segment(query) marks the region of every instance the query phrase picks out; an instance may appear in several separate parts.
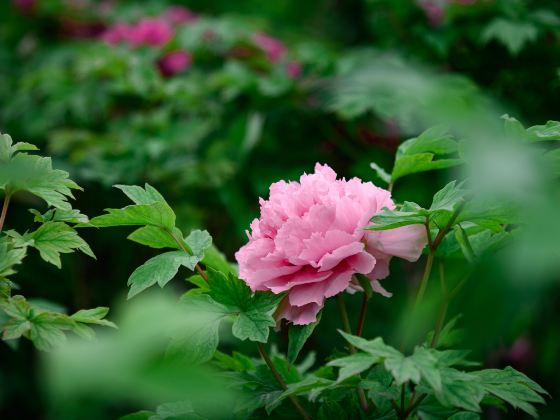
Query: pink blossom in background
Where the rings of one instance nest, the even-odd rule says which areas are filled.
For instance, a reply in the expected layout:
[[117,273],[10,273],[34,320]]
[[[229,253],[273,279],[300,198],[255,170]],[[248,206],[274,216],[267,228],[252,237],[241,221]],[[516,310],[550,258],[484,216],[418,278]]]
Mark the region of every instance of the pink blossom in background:
[[186,8],[181,6],[172,6],[165,10],[163,17],[165,19],[172,24],[177,25],[183,24],[190,23],[198,19],[198,15]]
[[34,10],[37,4],[37,0],[12,0],[12,4],[18,9],[21,11],[26,12],[30,12]]
[[161,58],[158,62],[158,66],[163,76],[169,77],[181,72],[187,69],[191,66],[192,62],[192,58],[190,54],[186,51],[174,51],[167,54]]
[[256,45],[264,51],[269,61],[274,63],[280,60],[285,54],[287,50],[283,43],[279,40],[260,32],[258,33],[254,33],[251,38],[255,45]]
[[161,18],[144,18],[131,28],[128,41],[134,46],[146,45],[155,46],[163,46],[173,37],[173,31],[169,23],[165,20]]
[[101,39],[107,43],[111,45],[115,45],[122,42],[129,41],[132,27],[126,24],[122,23],[117,23],[104,31],[101,35]]
[[412,261],[418,260],[426,241],[424,225],[414,225],[386,231],[367,231],[363,228],[370,224],[371,217],[385,208],[395,208],[389,191],[355,178],[337,180],[337,175],[329,166],[316,164],[315,173],[301,176],[299,182],[278,181],[270,186],[270,196],[268,200],[260,199],[260,218],[252,221],[249,242],[236,253],[240,276],[253,290],[269,290],[276,294],[286,292],[287,296],[280,308],[278,316],[299,325],[313,323],[325,299],[346,290],[360,288],[352,283],[352,274],[359,273],[366,275],[371,279],[374,290],[388,296],[378,281],[389,274],[389,260],[393,255]]
[[443,4],[441,4],[441,1],[433,0],[418,0],[419,7],[423,10],[432,26],[439,26],[443,21],[444,17],[444,13]]
[[301,63],[300,63],[296,61],[292,61],[286,64],[286,71],[289,76],[293,79],[294,79],[298,78],[301,74],[302,68]]

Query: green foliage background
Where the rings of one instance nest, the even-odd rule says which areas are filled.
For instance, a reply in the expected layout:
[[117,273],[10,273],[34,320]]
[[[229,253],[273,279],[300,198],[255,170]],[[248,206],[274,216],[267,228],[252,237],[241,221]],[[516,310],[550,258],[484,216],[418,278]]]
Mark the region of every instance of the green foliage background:
[[[246,241],[245,230],[258,212],[258,197],[267,197],[269,184],[280,179],[295,179],[317,162],[328,163],[343,177],[357,176],[385,187],[398,145],[435,125],[449,125],[454,138],[471,140],[473,147],[470,169],[454,166],[459,147],[447,141],[445,150],[417,150],[411,140],[403,154],[415,164],[425,158],[426,169],[448,169],[411,174],[404,158],[392,173],[396,200],[415,202],[428,210],[433,194],[455,177],[479,175],[478,187],[501,198],[527,204],[525,219],[536,221],[519,254],[484,259],[449,310],[451,316],[462,313],[463,341],[473,350],[473,358],[490,367],[515,366],[547,389],[553,397],[540,412],[542,418],[554,418],[558,411],[560,334],[557,325],[560,315],[558,190],[557,179],[548,179],[531,165],[529,149],[505,146],[490,135],[501,131],[505,112],[529,127],[560,119],[560,6],[556,0],[482,0],[471,3],[433,1],[443,8],[443,19],[434,25],[416,1],[365,0],[300,2],[224,1],[109,1],[107,11],[99,12],[99,2],[84,2],[81,8],[64,1],[42,0],[31,10],[23,10],[6,1],[0,4],[0,131],[36,145],[85,190],[76,194],[75,208],[92,217],[129,204],[113,184],[155,185],[177,214],[175,223],[183,232],[207,228],[215,245],[233,262],[233,253]],[[157,253],[126,241],[126,234],[117,228],[79,231],[97,256],[97,261],[83,255],[62,256],[62,269],[42,261],[38,253],[29,255],[27,264],[18,268],[17,281],[29,298],[37,297],[61,304],[70,313],[85,307],[119,306],[125,300],[129,275]],[[162,52],[156,49],[107,46],[95,39],[100,24],[154,15],[170,4],[181,4],[200,14],[201,20],[180,30],[168,49],[187,48],[193,55],[193,67],[168,79],[160,75],[155,64]],[[29,341],[21,341],[17,352],[3,344],[0,349],[0,417],[5,418],[41,417],[48,407],[39,356]],[[417,289],[420,267],[394,262],[386,287],[394,293],[392,299],[375,298],[369,308],[364,337],[382,336],[396,348],[406,323],[402,312]],[[329,302],[303,353],[315,352],[319,361],[344,344],[334,302]],[[47,209],[35,196],[21,194],[12,201],[5,228],[24,232],[34,221],[27,208]],[[288,51],[284,62],[270,63],[249,39],[258,30],[283,40]],[[421,337],[433,326],[440,292],[435,282],[427,288],[427,305],[418,322]],[[257,356],[253,345],[226,340],[221,351],[239,350]],[[142,408],[116,404],[101,413],[117,416]],[[301,74],[293,79],[284,71],[288,60],[301,63]],[[282,352],[288,351],[287,332],[275,335],[276,344]],[[169,284],[180,293],[190,288],[188,282],[176,281]],[[457,280],[465,267],[459,260],[452,269]],[[348,296],[349,307],[359,305],[359,296]],[[534,138],[543,137],[542,128],[531,131]],[[385,170],[372,170],[372,161]],[[515,131],[515,121],[505,125]],[[250,51],[248,56],[231,52]]]

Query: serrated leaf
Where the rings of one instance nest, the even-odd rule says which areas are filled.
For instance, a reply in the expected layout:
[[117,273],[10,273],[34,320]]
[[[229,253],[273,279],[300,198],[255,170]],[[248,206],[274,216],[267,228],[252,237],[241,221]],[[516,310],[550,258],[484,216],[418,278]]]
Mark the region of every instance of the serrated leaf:
[[447,368],[441,370],[442,386],[442,391],[435,394],[440,403],[447,407],[455,407],[470,411],[477,412],[481,411],[479,405],[485,393],[483,386],[477,382],[476,378],[470,374],[456,370],[456,369]]
[[6,188],[8,185],[11,192],[26,191],[39,197],[46,201],[51,206],[65,210],[70,210],[71,206],[68,202],[68,198],[73,198],[72,189],[81,189],[78,185],[69,178],[69,174],[65,171],[54,169],[52,167],[52,162],[50,158],[33,155],[29,155],[25,153],[18,153],[8,162],[0,167],[0,188]]
[[537,417],[537,412],[533,404],[537,403],[542,404],[545,402],[543,398],[540,394],[548,394],[545,390],[535,382],[523,374],[510,367],[501,370],[495,369],[489,369],[473,372],[471,373],[483,387],[485,391],[505,401],[514,407],[522,410],[533,417]]
[[150,204],[155,202],[159,202],[166,203],[165,199],[157,190],[150,185],[146,183],[144,188],[137,186],[133,185],[129,186],[125,185],[115,185],[114,187],[119,189],[132,201],[136,204]]
[[402,354],[397,350],[390,346],[386,345],[381,337],[378,337],[372,340],[367,340],[363,338],[352,335],[339,330],[339,333],[351,344],[357,348],[366,352],[375,357],[381,358],[396,357],[402,357]]
[[11,275],[15,272],[13,267],[20,264],[26,255],[26,247],[15,247],[8,238],[5,237],[0,239],[0,278]]
[[404,202],[400,208],[395,210],[384,209],[381,213],[376,214],[371,220],[374,224],[367,227],[368,230],[384,230],[416,224],[424,224],[429,213],[428,211],[420,207],[418,204],[410,202]]
[[209,233],[205,229],[204,231],[198,230],[193,230],[185,240],[186,243],[189,247],[192,253],[200,259],[202,259],[206,250],[212,245],[212,238]]
[[366,353],[356,353],[352,355],[332,360],[327,364],[330,366],[340,367],[339,375],[337,381],[337,382],[341,382],[350,377],[360,373],[370,368],[373,364],[378,363],[381,357],[374,357],[370,354]]
[[268,338],[269,328],[274,326],[276,323],[272,316],[272,313],[284,295],[275,295],[269,292],[257,292],[252,294],[249,288],[246,284],[231,273],[227,275],[212,269],[208,269],[207,272],[210,291],[209,293],[213,300],[227,307],[230,312],[235,315],[232,331],[235,336],[242,340],[248,339],[252,341],[266,342]]
[[190,363],[202,363],[211,359],[218,345],[219,339],[218,335],[220,323],[229,313],[228,309],[222,305],[216,302],[209,295],[199,295],[195,296],[185,296],[181,298],[181,303],[188,311],[185,316],[189,324],[182,327],[180,332],[177,337],[174,337],[167,350],[168,357],[179,357]]
[[457,158],[439,158],[437,157],[453,155],[457,153],[457,142],[447,133],[448,129],[443,126],[437,126],[424,131],[419,137],[410,139],[402,143],[399,147],[396,154],[395,163],[391,176],[393,182],[402,177],[410,174],[455,166],[462,163],[462,160]]
[[442,382],[438,364],[439,360],[434,354],[434,351],[423,347],[417,347],[411,357],[414,364],[420,373],[422,379],[436,392],[440,392],[442,388]]
[[88,245],[78,234],[75,229],[62,222],[44,222],[36,231],[20,235],[14,231],[9,231],[5,233],[13,238],[16,242],[22,246],[30,246],[38,250],[43,259],[61,269],[60,254],[69,253],[78,250],[95,259],[95,256]]
[[266,409],[269,414],[282,403],[281,402],[290,396],[303,394],[312,391],[312,390],[323,389],[333,384],[333,381],[311,375],[301,381],[288,384],[288,388],[274,398],[271,398],[266,404]]
[[529,136],[530,140],[535,141],[541,141],[560,140],[560,122],[550,120],[544,125],[538,125],[530,127],[526,130]]
[[317,315],[317,319],[315,322],[305,325],[296,325],[292,324],[289,326],[289,330],[288,334],[289,338],[287,357],[289,363],[294,363],[298,356],[305,343],[311,335],[316,327],[319,323],[322,315],[322,311]]
[[5,162],[9,161],[15,153],[23,151],[33,151],[39,149],[34,145],[29,143],[23,142],[18,142],[14,144],[12,139],[9,134],[0,134],[0,161]]
[[451,213],[455,210],[460,203],[463,202],[466,191],[463,188],[461,183],[458,184],[456,181],[452,181],[445,186],[434,195],[432,203],[429,209],[429,211],[433,212],[438,211],[445,211]]
[[109,307],[96,307],[98,308],[80,310],[69,317],[75,321],[82,323],[94,324],[117,328],[117,326],[112,322],[103,318],[109,313]]
[[91,219],[91,224],[98,227],[125,226],[136,226],[147,225],[159,227],[172,231],[175,226],[175,215],[172,209],[165,203],[159,202],[155,202],[150,204],[131,205],[120,209],[105,209],[109,213]]
[[[143,245],[158,249],[165,248],[180,249],[180,247],[170,234],[163,228],[151,225],[147,226],[144,226],[137,229],[126,238]],[[174,227],[173,234],[176,238],[182,238],[182,234],[179,229],[175,228]]]
[[506,47],[512,55],[517,55],[527,43],[534,41],[538,35],[537,27],[532,23],[529,22],[515,21],[499,17],[489,23],[482,33],[481,37],[482,43],[487,43],[492,40],[496,40]]
[[196,256],[188,255],[183,251],[170,251],[152,258],[136,269],[131,275],[127,283],[130,287],[128,295],[128,300],[144,290],[158,283],[162,288],[176,275],[180,266],[185,266],[193,271],[199,260]]

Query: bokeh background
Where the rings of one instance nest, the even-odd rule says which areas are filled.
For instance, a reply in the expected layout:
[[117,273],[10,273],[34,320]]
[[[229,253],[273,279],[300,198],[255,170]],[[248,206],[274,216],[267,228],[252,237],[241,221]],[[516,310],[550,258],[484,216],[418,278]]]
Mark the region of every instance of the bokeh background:
[[[559,323],[560,204],[557,180],[544,174],[530,150],[498,140],[505,112],[529,126],[560,118],[560,5],[557,0],[334,0],[265,2],[253,0],[236,1],[17,0],[0,2],[0,129],[17,140],[35,143],[85,189],[74,206],[91,217],[126,204],[123,196],[110,185],[150,183],[163,193],[178,215],[178,224],[185,232],[192,228],[208,228],[217,247],[230,259],[246,239],[245,230],[258,212],[258,197],[266,197],[270,183],[312,171],[315,162],[328,163],[343,177],[357,176],[384,185],[370,166],[371,161],[390,171],[398,144],[433,125],[444,123],[477,147],[470,167],[413,175],[399,180],[393,192],[397,200],[429,205],[432,195],[451,179],[470,176],[481,189],[525,205],[523,221],[529,232],[515,249],[483,260],[450,309],[450,316],[461,314],[462,347],[474,350],[472,357],[490,367],[514,366],[542,384],[553,397],[541,411],[542,418],[558,417],[560,333]],[[126,281],[132,270],[152,255],[147,249],[126,241],[126,229],[84,230],[98,261],[79,255],[64,256],[60,271],[32,254],[15,278],[27,296],[47,299],[70,311],[93,306],[119,307],[125,300]],[[45,418],[50,409],[41,357],[30,343],[22,341],[17,350],[0,345],[0,418]],[[369,308],[364,337],[382,336],[395,343],[403,326],[403,312],[417,288],[420,266],[396,263],[386,286],[395,294],[392,299],[376,298]],[[320,327],[305,348],[316,352],[318,360],[343,344],[336,333],[339,324],[334,305],[328,303]],[[6,226],[24,231],[33,221],[27,208],[44,206],[29,195],[17,195],[11,207]],[[115,417],[144,407],[112,401],[103,406],[102,415]],[[255,354],[252,346],[225,341],[224,350],[240,349]],[[429,287],[427,300],[437,309],[438,287]],[[276,339],[279,350],[285,350],[287,335],[280,333]],[[173,283],[178,293],[188,286],[178,280]],[[359,304],[359,296],[348,296],[351,307]],[[454,269],[458,277],[465,267],[458,261]],[[504,413],[490,412],[492,418],[505,418]]]

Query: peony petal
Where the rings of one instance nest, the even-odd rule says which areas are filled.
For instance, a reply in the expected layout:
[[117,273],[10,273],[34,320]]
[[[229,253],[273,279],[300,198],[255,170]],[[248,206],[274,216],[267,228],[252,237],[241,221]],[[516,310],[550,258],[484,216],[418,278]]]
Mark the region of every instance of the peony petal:
[[296,325],[306,325],[316,321],[317,314],[321,310],[323,306],[313,303],[299,307],[287,305],[282,312],[278,314],[278,318],[282,318],[286,319]]
[[[357,254],[361,254],[364,248],[364,244],[360,242],[354,242],[338,248],[333,251],[326,254],[322,257],[318,264],[319,268],[319,271],[324,271],[329,270],[337,266],[344,260]],[[366,273],[372,270],[375,259],[372,257],[373,262],[370,269]],[[364,253],[366,255],[370,254]]]
[[394,229],[381,231],[372,231],[367,237],[368,249],[372,248],[388,255],[395,256],[411,261],[416,261],[422,253],[422,251],[427,242],[427,237],[424,225],[411,225]]

